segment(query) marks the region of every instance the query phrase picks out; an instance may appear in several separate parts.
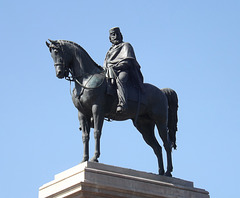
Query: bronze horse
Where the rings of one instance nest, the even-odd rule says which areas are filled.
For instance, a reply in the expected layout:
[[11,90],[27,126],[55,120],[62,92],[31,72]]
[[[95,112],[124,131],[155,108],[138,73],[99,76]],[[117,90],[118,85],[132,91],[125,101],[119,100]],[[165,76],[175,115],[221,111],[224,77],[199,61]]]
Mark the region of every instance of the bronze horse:
[[[78,110],[78,116],[82,133],[82,137],[84,152],[83,161],[89,161],[89,138],[90,128],[94,128],[95,148],[95,152],[93,158],[90,160],[97,162],[100,155],[100,139],[103,123],[105,118],[111,119],[119,121],[131,119],[138,131],[142,134],[143,138],[148,145],[151,146],[158,159],[159,173],[161,175],[172,176],[171,172],[173,170],[171,153],[172,147],[176,148],[177,115],[178,105],[178,100],[176,92],[171,89],[160,89],[150,84],[144,83],[145,92],[139,97],[143,102],[131,100],[128,101],[128,108],[126,112],[119,114],[115,112],[117,103],[115,97],[107,94],[107,89],[108,85],[105,76],[105,71],[95,63],[85,50],[79,45],[71,41],[59,40],[53,41],[49,39],[50,43],[46,42],[54,62],[54,64],[57,78],[70,78],[69,73],[71,74],[71,78],[75,83],[75,87],[73,90],[72,99],[75,106]],[[167,154],[167,170],[165,173],[164,170],[162,152],[162,148],[159,144],[154,134],[154,129],[155,125],[157,128]],[[133,89],[133,91],[137,97],[138,95],[138,91]]]

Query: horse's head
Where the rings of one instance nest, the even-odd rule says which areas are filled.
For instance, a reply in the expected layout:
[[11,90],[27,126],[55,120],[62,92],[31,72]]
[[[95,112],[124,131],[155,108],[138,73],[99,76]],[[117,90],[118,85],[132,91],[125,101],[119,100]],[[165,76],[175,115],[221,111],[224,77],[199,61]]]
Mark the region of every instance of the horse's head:
[[56,76],[59,78],[63,78],[68,76],[69,72],[69,57],[65,56],[67,55],[63,48],[63,44],[58,40],[54,41],[49,39],[50,43],[46,42],[46,46],[47,45],[49,49],[54,62],[55,69],[56,73]]

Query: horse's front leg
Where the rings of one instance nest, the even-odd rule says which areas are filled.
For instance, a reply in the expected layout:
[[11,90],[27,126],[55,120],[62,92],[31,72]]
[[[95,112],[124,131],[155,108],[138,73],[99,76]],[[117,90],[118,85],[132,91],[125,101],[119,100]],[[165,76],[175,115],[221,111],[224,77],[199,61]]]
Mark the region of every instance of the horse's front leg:
[[98,159],[100,155],[100,140],[101,134],[104,118],[104,112],[102,108],[98,105],[94,105],[92,109],[94,125],[94,130],[95,146],[95,152],[93,158],[92,157],[91,161],[96,162],[98,162]]
[[85,117],[87,116],[85,116],[80,112],[78,112],[78,116],[80,124],[80,128],[78,129],[82,130],[82,134],[83,148],[83,158],[82,162],[88,161],[89,159],[89,141],[90,125],[90,120]]

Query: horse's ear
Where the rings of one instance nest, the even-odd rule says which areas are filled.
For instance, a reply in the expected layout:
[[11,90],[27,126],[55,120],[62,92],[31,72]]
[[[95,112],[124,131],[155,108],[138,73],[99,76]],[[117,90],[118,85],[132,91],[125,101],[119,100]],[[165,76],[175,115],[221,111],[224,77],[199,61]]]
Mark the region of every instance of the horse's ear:
[[51,54],[51,49],[50,42],[49,44],[46,40],[46,44],[49,49],[49,50]]
[[57,45],[58,43],[58,41],[56,40],[47,39],[54,45]]
[[49,44],[46,40],[46,44],[49,49],[50,46],[50,42]]

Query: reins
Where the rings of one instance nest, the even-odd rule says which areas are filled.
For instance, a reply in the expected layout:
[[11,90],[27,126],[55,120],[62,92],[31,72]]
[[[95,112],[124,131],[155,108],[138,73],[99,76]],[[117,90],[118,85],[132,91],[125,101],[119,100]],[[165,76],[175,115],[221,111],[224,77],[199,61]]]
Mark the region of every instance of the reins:
[[102,80],[100,84],[94,87],[87,87],[87,85],[92,78],[95,74],[90,75],[90,76],[84,86],[77,78],[81,78],[84,76],[77,76],[77,77],[73,75],[73,73],[69,67],[69,72],[71,75],[72,76],[68,75],[68,76],[64,78],[69,81],[70,81],[70,83],[73,81],[77,83],[79,85],[85,89],[95,89],[101,86],[103,83],[105,79],[105,76],[106,71],[104,71],[100,73],[97,73],[103,75],[104,77],[103,79],[102,77]]

